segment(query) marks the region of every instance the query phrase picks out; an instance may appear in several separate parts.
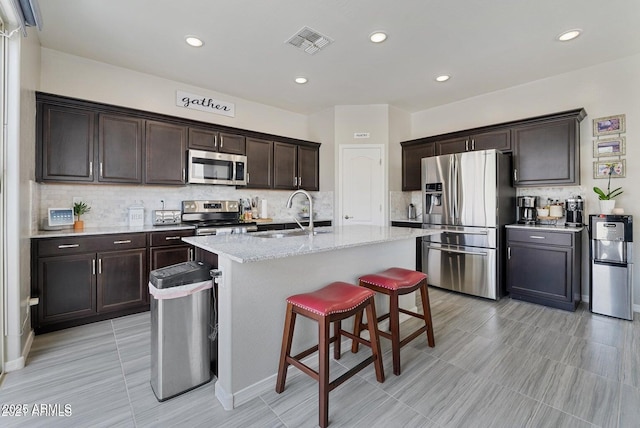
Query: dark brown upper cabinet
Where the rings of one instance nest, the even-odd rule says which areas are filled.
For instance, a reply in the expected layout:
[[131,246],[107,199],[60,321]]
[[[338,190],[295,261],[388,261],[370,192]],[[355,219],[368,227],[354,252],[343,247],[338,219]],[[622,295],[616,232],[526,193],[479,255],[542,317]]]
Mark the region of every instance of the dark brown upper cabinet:
[[436,143],[437,147],[437,153],[440,155],[482,150],[497,149],[504,152],[511,150],[511,144],[510,129],[502,129],[493,131],[439,141]]
[[313,191],[319,191],[319,147],[297,146],[297,153],[298,188]]
[[55,181],[88,182],[94,181],[94,151],[95,113],[90,110],[43,103],[38,106],[37,137],[36,150],[37,154],[36,177],[38,181],[46,180]]
[[579,151],[580,141],[579,123],[586,115],[583,108],[520,120],[402,142],[402,191],[419,190],[421,185],[420,168],[420,159],[428,156],[492,149],[513,153],[513,181],[515,186],[576,185],[580,183],[579,174]]
[[273,141],[258,139],[248,137],[246,141],[247,169],[247,188],[261,188],[268,189],[273,187],[274,145]]
[[319,190],[319,147],[303,146],[279,142],[274,142],[274,183],[273,188],[287,190],[303,189],[311,191],[315,191]]
[[105,114],[99,114],[98,139],[98,152],[99,156],[98,167],[98,181],[114,183],[118,182],[142,184],[143,120],[124,116]]
[[188,134],[188,149],[195,149],[233,154],[246,155],[245,137],[241,135],[227,133],[209,129],[189,127]]
[[[186,184],[186,152],[188,148],[243,155],[247,155],[248,169],[250,181],[248,187],[319,190],[319,150],[320,144],[296,139],[201,122],[149,112],[45,93],[36,92],[37,115],[36,138],[36,181],[55,182],[181,185]],[[273,144],[276,140],[280,145],[277,154]],[[247,139],[252,140],[248,148]]]
[[582,114],[578,113],[564,117],[555,118],[513,128],[514,180],[514,185],[519,187],[532,186],[567,185],[580,185],[580,140],[579,123],[586,114],[582,109]]
[[145,143],[146,151],[145,174],[145,184],[157,184],[180,185],[186,183],[186,149],[187,127],[180,125],[176,125],[164,122],[152,121],[146,121],[146,134]]
[[436,142],[430,142],[426,143],[418,142],[416,143],[403,145],[402,150],[402,191],[412,191],[421,189],[421,158],[436,156]]

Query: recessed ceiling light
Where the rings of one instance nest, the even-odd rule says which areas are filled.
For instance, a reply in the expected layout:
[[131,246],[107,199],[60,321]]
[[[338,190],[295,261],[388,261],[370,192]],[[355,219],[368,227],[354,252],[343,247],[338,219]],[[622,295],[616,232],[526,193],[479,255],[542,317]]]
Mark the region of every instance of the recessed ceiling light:
[[581,30],[579,29],[573,29],[564,32],[557,36],[557,40],[562,41],[568,41],[572,40],[576,38],[581,34]]
[[296,83],[300,84],[304,84],[308,82],[308,79],[304,77],[296,77],[295,80]]
[[450,79],[450,76],[448,75],[441,75],[435,78],[435,80],[439,82],[444,82]]
[[374,43],[380,43],[386,40],[387,36],[387,34],[383,32],[379,31],[377,31],[370,34],[370,41]]
[[197,37],[193,36],[186,36],[185,39],[186,43],[193,47],[200,47],[204,44],[202,40]]

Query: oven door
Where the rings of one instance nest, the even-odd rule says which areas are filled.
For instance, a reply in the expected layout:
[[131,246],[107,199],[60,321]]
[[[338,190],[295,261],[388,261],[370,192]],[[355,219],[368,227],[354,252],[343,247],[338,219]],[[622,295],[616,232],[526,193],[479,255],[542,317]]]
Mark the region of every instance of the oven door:
[[246,156],[212,152],[197,150],[189,150],[188,155],[188,183],[205,184],[238,185],[246,185]]
[[422,244],[423,270],[428,276],[428,284],[434,286],[464,293],[496,300],[498,296],[497,290],[496,265],[497,250],[493,248],[488,248],[452,245],[445,244],[424,240]]

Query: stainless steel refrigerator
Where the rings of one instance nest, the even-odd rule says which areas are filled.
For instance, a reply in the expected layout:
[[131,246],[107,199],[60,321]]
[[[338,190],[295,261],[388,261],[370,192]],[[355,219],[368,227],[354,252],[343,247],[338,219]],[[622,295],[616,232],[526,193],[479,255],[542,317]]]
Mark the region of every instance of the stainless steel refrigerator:
[[423,228],[442,229],[442,233],[422,238],[422,270],[427,273],[429,285],[496,300],[505,295],[505,224],[515,223],[515,190],[511,181],[511,156],[494,150],[486,150],[438,156],[422,159]]

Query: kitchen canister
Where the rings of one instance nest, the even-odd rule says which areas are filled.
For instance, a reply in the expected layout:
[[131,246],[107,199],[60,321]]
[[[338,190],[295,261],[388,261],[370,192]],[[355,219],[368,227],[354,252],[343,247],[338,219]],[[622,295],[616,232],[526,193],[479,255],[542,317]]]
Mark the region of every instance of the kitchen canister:
[[140,206],[132,206],[128,208],[129,227],[140,227],[144,226],[144,207]]
[[549,210],[549,215],[552,217],[556,217],[558,218],[563,216],[563,207],[560,205],[550,205]]
[[261,199],[260,202],[260,218],[268,218],[267,201],[266,199]]

